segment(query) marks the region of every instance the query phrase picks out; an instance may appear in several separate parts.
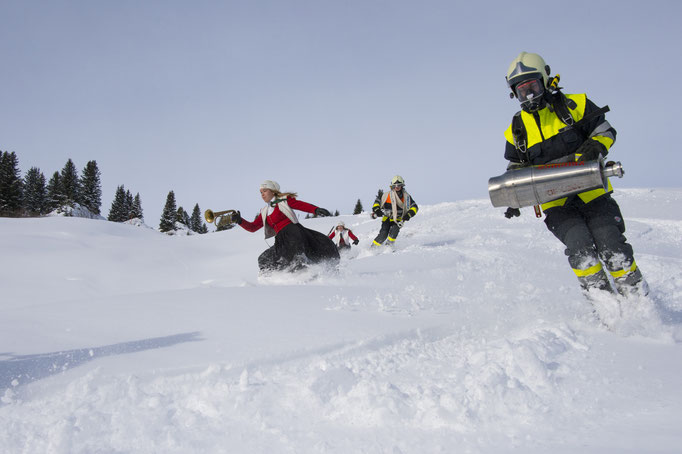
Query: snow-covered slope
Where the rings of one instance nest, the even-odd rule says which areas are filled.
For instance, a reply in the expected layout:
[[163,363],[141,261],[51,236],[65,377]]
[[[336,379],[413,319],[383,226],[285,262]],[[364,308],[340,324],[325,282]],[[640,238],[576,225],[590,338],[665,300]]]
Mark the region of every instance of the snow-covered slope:
[[[258,278],[256,256],[267,247],[260,231],[252,235],[240,229],[205,235],[169,237],[149,229],[79,218],[0,219],[0,400],[0,453],[295,453],[610,452],[679,452],[682,434],[682,189],[630,190],[616,192],[639,263],[652,289],[652,300],[623,304],[623,316],[609,331],[600,326],[580,293],[561,246],[528,209],[518,219],[507,220],[484,199],[424,206],[402,231],[394,251],[369,249],[380,222],[365,216],[341,216],[362,242],[343,257],[338,273],[320,267],[303,273]],[[326,233],[339,218],[303,220],[305,225]]]

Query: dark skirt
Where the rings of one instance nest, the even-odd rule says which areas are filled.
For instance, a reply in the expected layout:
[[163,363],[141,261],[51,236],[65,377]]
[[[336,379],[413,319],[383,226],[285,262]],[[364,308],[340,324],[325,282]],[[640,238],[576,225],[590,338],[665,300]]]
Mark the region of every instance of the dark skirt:
[[275,244],[262,253],[258,259],[259,268],[263,271],[288,269],[294,271],[312,263],[318,263],[325,260],[339,261],[340,257],[336,246],[331,239],[322,233],[304,227],[300,224],[291,223],[284,227],[275,237]]

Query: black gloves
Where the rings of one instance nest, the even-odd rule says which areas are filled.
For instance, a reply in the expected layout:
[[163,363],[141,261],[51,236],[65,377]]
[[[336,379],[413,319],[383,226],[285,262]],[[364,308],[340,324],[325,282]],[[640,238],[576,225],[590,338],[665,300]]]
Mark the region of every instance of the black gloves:
[[331,213],[327,210],[323,208],[316,208],[314,214],[319,217],[326,217],[331,216]]
[[412,216],[412,212],[410,211],[408,211],[402,215],[402,219],[405,221],[408,221]]
[[513,208],[509,207],[505,212],[504,215],[507,219],[511,219],[512,217],[516,217],[520,216],[520,210],[517,208]]
[[601,143],[597,141],[592,139],[588,139],[576,150],[576,154],[581,154],[577,161],[592,161],[597,160],[600,154],[605,157],[608,152],[605,146]]
[[382,213],[381,209],[378,208],[373,211],[375,217],[379,218],[383,217],[383,211]]
[[243,220],[240,214],[240,211],[235,211],[231,216],[232,221],[237,224],[241,224]]
[[358,238],[357,240],[356,238],[353,242],[353,245],[357,245],[359,242]]

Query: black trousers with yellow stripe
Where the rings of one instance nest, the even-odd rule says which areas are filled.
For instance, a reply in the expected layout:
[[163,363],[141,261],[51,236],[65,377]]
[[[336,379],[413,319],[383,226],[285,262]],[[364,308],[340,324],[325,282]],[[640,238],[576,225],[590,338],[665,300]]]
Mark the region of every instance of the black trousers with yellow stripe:
[[566,247],[565,254],[583,289],[588,291],[594,288],[605,290],[612,290],[604,268],[610,273],[619,292],[623,294],[635,293],[639,290],[638,286],[643,279],[634,259],[633,249],[624,236],[625,224],[619,206],[610,194],[606,194],[585,204],[578,196],[570,197],[565,205],[548,209],[545,220],[546,226]]
[[401,227],[390,219],[386,218],[382,222],[380,231],[374,240],[373,245],[381,245],[388,239],[388,244],[393,244],[398,236]]

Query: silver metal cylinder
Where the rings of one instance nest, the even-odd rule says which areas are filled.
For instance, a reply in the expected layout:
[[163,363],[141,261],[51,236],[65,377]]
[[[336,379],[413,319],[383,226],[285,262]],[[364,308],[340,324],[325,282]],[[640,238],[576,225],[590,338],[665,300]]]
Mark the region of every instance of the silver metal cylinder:
[[600,188],[607,190],[609,176],[623,177],[624,171],[619,161],[606,167],[601,156],[599,160],[586,162],[571,162],[525,167],[520,169],[510,170],[499,176],[490,178],[488,185],[490,199],[494,207],[507,207],[518,208],[541,204],[589,190]]

